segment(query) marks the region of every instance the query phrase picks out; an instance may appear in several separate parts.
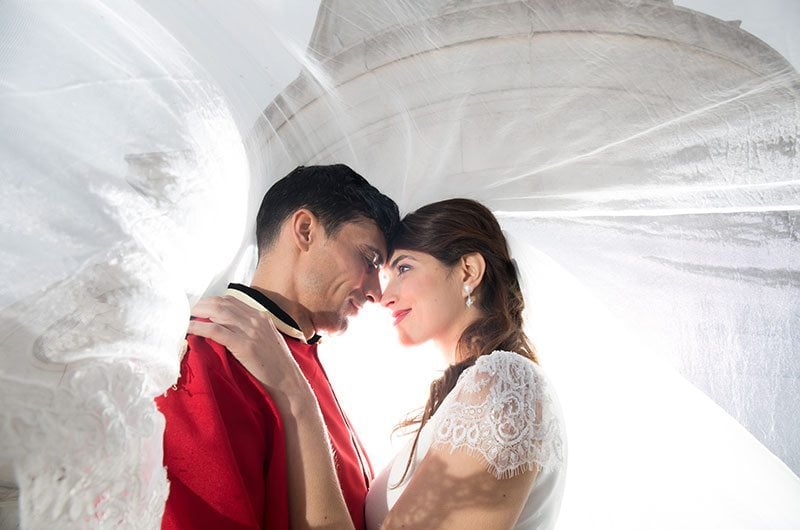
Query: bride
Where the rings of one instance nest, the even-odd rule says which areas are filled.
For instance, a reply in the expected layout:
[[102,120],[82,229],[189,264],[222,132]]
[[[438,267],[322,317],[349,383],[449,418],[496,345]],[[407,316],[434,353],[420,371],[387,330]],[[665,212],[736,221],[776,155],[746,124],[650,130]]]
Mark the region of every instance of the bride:
[[[367,528],[404,528],[437,529],[550,529],[555,526],[565,482],[566,464],[565,430],[555,393],[538,363],[535,352],[523,330],[522,315],[524,304],[516,269],[497,219],[486,207],[469,199],[451,199],[427,205],[405,217],[390,244],[391,254],[384,271],[388,279],[380,303],[391,311],[400,341],[407,346],[433,340],[450,364],[442,376],[431,384],[428,401],[421,416],[408,423],[416,426],[415,436],[371,485],[366,502]],[[270,319],[234,299],[213,298],[199,302],[193,313],[212,322],[191,321],[189,332],[213,339],[227,347],[264,386],[276,402],[286,429],[292,528],[353,529],[353,525],[340,491],[325,426],[310,388]]]

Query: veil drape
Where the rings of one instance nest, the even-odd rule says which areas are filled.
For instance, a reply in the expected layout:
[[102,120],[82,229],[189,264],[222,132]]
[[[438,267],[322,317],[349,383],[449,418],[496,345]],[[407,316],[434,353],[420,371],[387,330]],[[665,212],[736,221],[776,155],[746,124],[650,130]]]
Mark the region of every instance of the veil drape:
[[[205,292],[217,292],[228,280],[246,280],[253,263],[251,221],[266,186],[299,164],[346,162],[398,201],[403,211],[449,196],[472,196],[496,211],[513,244],[525,281],[532,336],[562,398],[570,435],[570,471],[561,528],[800,528],[800,432],[800,334],[800,169],[797,144],[800,109],[799,49],[792,33],[800,20],[796,2],[741,2],[743,23],[715,17],[711,0],[675,5],[667,0],[410,1],[330,0],[320,2],[184,2],[85,0],[76,3],[12,0],[0,3],[0,199],[0,266],[0,527],[52,528],[157,528],[168,486],[160,463],[163,421],[151,401],[175,381],[190,303]],[[429,369],[405,370],[408,381],[386,381],[392,368],[410,360],[364,334],[369,326],[355,324],[350,336],[330,341],[325,354],[343,400],[355,410],[387,388],[421,387]],[[366,411],[356,421],[368,442],[388,433],[372,434],[374,419]],[[420,404],[415,394],[402,407]]]

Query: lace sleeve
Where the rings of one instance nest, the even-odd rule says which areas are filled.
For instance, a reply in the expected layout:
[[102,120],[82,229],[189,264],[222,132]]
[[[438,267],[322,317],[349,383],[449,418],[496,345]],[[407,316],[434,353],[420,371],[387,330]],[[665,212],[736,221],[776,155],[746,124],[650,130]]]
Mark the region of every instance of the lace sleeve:
[[447,447],[450,451],[465,450],[474,454],[486,461],[488,470],[498,479],[511,477],[526,470],[537,469],[541,470],[552,469],[563,462],[563,436],[561,422],[545,378],[534,363],[515,353],[497,351],[480,359],[462,374],[455,388],[434,416],[433,445]]

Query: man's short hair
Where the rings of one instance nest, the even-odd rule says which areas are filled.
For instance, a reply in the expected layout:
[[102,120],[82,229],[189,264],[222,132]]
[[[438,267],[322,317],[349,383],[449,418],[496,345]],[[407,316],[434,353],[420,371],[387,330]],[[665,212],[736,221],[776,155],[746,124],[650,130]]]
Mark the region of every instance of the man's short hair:
[[399,224],[399,211],[395,202],[372,186],[366,179],[344,164],[318,166],[300,166],[278,181],[268,190],[263,199],[257,216],[256,233],[259,255],[269,248],[276,239],[283,222],[299,209],[306,208],[318,218],[328,236],[334,236],[342,224],[365,218],[374,221],[388,242]]

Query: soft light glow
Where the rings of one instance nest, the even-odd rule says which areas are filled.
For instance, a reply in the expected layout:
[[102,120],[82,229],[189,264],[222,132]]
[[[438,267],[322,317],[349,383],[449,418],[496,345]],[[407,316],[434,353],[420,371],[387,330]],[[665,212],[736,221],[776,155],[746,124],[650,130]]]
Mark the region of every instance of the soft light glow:
[[423,407],[427,399],[430,382],[447,366],[438,350],[431,343],[410,349],[400,345],[388,310],[370,303],[350,323],[348,331],[340,336],[327,338],[320,347],[320,355],[339,397],[343,407],[365,446],[376,472],[386,465],[398,449],[410,438],[406,436],[392,436],[393,428],[411,413]]

